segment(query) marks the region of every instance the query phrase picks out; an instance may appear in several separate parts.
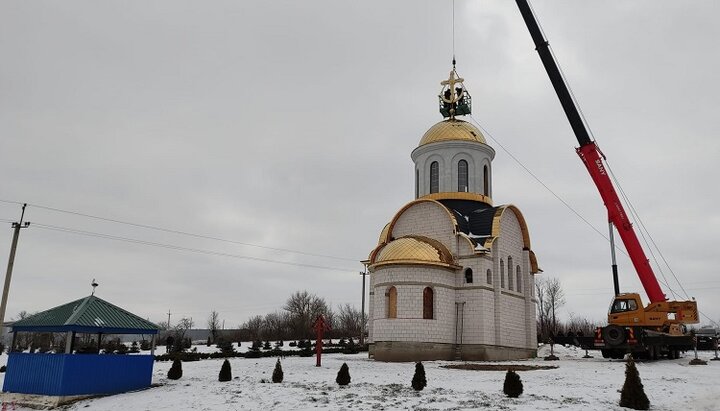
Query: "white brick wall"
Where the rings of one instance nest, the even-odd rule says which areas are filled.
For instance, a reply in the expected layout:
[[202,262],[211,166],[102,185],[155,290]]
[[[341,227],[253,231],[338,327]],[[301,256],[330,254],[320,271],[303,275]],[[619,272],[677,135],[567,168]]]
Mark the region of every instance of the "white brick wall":
[[[490,255],[463,256],[455,261],[463,268],[456,270],[449,270],[438,267],[415,265],[399,265],[383,266],[370,271],[369,336],[371,341],[394,341],[448,343],[452,344],[461,341],[465,344],[485,344],[535,349],[535,303],[530,291],[534,288],[533,277],[529,272],[529,252],[523,249],[523,239],[519,220],[511,209],[506,209],[501,218],[501,235],[494,243]],[[453,232],[447,212],[435,203],[424,202],[413,205],[399,217],[393,232],[394,237],[415,234],[433,238],[445,244],[453,253],[457,252],[457,238]],[[512,276],[516,285],[516,267],[521,266],[522,292],[507,289],[508,282],[506,278],[505,289],[500,289],[499,272],[499,261],[501,257],[506,265],[508,256],[513,258]],[[430,320],[423,319],[423,289],[429,286],[434,290],[434,318]],[[397,288],[397,318],[388,320],[386,292],[391,285]],[[466,283],[464,269],[470,267],[473,271],[473,283]],[[492,269],[493,283],[487,285],[486,276],[487,269]],[[461,318],[456,315],[456,303],[464,303]],[[456,335],[456,329],[463,335]],[[461,319],[462,329],[458,326]],[[505,276],[509,271],[506,266]]]

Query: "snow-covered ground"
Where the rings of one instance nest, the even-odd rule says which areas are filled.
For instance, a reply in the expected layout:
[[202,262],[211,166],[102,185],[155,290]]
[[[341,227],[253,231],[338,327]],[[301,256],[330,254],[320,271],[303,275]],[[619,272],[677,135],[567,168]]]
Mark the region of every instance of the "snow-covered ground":
[[[558,369],[523,371],[519,372],[524,385],[524,393],[517,399],[506,398],[502,392],[505,371],[471,371],[442,368],[443,365],[463,363],[439,361],[424,363],[428,382],[426,389],[416,393],[410,385],[414,370],[414,363],[383,363],[368,359],[366,352],[354,355],[332,354],[323,356],[323,366],[317,369],[314,357],[289,357],[281,359],[285,380],[279,384],[259,382],[270,379],[277,358],[231,358],[233,381],[222,383],[217,381],[222,359],[183,363],[183,378],[174,381],[165,378],[171,362],[155,363],[153,382],[160,386],[141,391],[82,401],[66,407],[71,410],[174,410],[314,410],[321,409],[344,410],[466,410],[479,409],[502,410],[624,410],[617,405],[624,378],[625,362],[602,359],[597,351],[594,359],[581,359],[584,351],[573,348],[554,347],[560,361],[546,362],[541,358],[511,363],[531,365],[556,365]],[[704,366],[687,365],[692,357],[689,353],[681,359],[637,363],[638,369],[653,410],[720,410],[720,361],[710,361]],[[352,380],[349,386],[340,389],[334,381],[342,362],[348,363]],[[700,358],[711,359],[714,353],[701,351]],[[548,355],[547,347],[542,347],[539,356]],[[4,362],[8,357],[2,354],[0,361]]]

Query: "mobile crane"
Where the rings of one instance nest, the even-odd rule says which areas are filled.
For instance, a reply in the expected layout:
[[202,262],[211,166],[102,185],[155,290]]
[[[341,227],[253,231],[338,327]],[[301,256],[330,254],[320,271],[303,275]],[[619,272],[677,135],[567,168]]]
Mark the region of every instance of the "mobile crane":
[[[679,352],[693,348],[693,337],[687,333],[685,325],[699,323],[697,301],[668,301],[659,284],[608,174],[608,170],[603,161],[605,157],[591,137],[565,82],[547,42],[529,5],[527,0],[516,0],[522,16],[534,42],[537,51],[580,146],[576,150],[596,186],[608,212],[612,260],[612,268],[615,295],[608,314],[608,325],[597,329],[594,336],[585,344],[586,348],[600,349],[605,358],[622,359],[626,353],[650,359],[656,359],[661,356],[678,359]],[[644,307],[639,293],[620,293],[613,241],[613,226],[619,234],[650,302]]]

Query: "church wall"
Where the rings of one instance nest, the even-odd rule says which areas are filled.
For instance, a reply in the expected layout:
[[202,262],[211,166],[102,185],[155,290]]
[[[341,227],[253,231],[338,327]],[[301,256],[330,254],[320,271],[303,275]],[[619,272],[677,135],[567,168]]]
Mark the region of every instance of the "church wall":
[[[454,344],[455,308],[454,272],[440,268],[417,266],[390,266],[377,269],[371,275],[371,289],[374,293],[374,310],[372,314],[373,342],[388,341],[407,341]],[[429,286],[434,290],[434,319],[423,319],[423,290]],[[385,295],[390,286],[395,286],[397,290],[397,318],[387,318],[387,299]]]
[[[523,249],[524,245],[520,223],[512,210],[506,209],[500,220],[501,234],[497,241],[497,257],[503,260],[505,267],[504,273],[505,277],[505,286],[502,291],[499,301],[500,314],[499,318],[500,326],[500,345],[532,348],[531,335],[531,330],[534,326],[534,311],[530,313],[527,306],[526,295],[530,291],[528,279],[529,268],[526,253]],[[523,281],[521,292],[517,292],[516,269],[517,265],[521,265],[521,277]],[[509,275],[512,276],[513,290],[509,289]],[[513,266],[508,268],[508,257],[512,257]],[[532,328],[528,325],[533,322]]]
[[413,205],[402,213],[396,222],[391,235],[396,238],[411,234],[425,236],[437,240],[447,246],[451,253],[457,254],[457,243],[455,239],[454,228],[454,223],[447,211],[444,207],[436,203],[428,202],[421,202]]
[[417,148],[412,155],[416,170],[419,170],[420,177],[418,194],[421,197],[430,193],[430,165],[434,160],[439,162],[439,192],[457,192],[457,164],[460,159],[468,160],[469,170],[469,176],[468,192],[483,194],[483,184],[482,167],[486,164],[491,171],[491,161],[495,154],[494,150],[488,145],[464,141],[445,141],[443,142],[433,143]]

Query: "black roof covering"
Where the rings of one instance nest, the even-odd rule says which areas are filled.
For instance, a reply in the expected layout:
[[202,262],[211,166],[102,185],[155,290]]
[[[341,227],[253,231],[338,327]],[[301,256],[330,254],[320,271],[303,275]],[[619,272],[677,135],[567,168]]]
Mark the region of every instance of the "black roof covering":
[[468,235],[475,236],[492,236],[492,225],[494,216],[498,208],[478,201],[450,199],[437,200],[453,212],[456,216],[459,230]]

